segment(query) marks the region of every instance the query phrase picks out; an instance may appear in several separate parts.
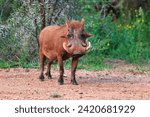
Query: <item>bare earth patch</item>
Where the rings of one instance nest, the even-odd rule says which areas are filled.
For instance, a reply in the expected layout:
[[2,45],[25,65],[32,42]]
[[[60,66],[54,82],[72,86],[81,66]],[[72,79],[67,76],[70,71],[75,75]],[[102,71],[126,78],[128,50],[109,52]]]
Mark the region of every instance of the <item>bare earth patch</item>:
[[48,100],[55,99],[62,99],[60,100],[69,99],[78,99],[116,99],[150,99],[150,72],[142,72],[136,71],[135,67],[131,65],[125,63],[121,61],[112,61],[114,62],[109,61],[108,64],[112,64],[113,68],[111,69],[104,70],[100,71],[95,71],[77,70],[76,76],[78,81],[79,85],[75,86],[70,83],[70,70],[65,70],[64,85],[59,85],[57,82],[59,74],[58,70],[52,70],[52,74],[53,78],[52,80],[48,80],[45,76],[45,81],[43,82],[39,81],[38,77],[39,73],[39,69],[28,69],[18,68],[4,69],[0,69],[0,99],[17,99],[15,100],[22,99],[20,100],[31,99],[44,99]]

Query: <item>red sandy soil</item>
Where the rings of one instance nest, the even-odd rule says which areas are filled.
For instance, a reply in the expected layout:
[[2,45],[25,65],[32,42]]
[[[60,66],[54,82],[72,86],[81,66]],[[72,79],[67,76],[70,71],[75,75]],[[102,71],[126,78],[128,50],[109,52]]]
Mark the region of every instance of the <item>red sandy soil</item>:
[[52,100],[59,99],[63,100],[66,99],[68,100],[73,99],[107,99],[112,99],[116,100],[121,99],[150,99],[150,72],[146,71],[140,72],[135,66],[131,65],[119,60],[117,60],[112,62],[112,61],[106,63],[113,65],[113,69],[99,70],[100,71],[94,70],[96,71],[77,70],[76,74],[76,78],[79,84],[79,85],[75,86],[70,83],[70,70],[65,70],[64,85],[59,85],[58,83],[59,71],[57,70],[52,70],[52,75],[53,79],[49,81],[45,75],[45,81],[41,82],[38,78],[39,74],[39,70],[37,69],[28,69],[18,68],[4,69],[0,69],[0,99],[5,100],[9,99],[13,100],[17,100],[19,99],[23,100],[27,99],[31,100],[44,99],[49,100],[54,99]]

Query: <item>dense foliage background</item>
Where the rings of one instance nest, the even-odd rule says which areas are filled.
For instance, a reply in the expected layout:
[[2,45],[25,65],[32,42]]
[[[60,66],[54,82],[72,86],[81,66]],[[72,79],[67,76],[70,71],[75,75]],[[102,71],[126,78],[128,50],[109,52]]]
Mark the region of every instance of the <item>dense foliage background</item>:
[[94,36],[88,40],[93,44],[91,49],[86,56],[82,57],[79,66],[81,68],[95,69],[99,69],[104,67],[104,61],[110,59],[120,59],[125,60],[132,63],[140,64],[146,63],[146,64],[150,63],[150,0],[78,0],[16,0],[0,0],[0,67],[39,67],[38,60],[39,62],[38,49],[39,48],[38,41],[38,35],[40,31],[44,26],[57,24],[58,25],[63,24],[67,16],[71,19],[81,20],[81,18],[85,18],[85,30],[89,32]]

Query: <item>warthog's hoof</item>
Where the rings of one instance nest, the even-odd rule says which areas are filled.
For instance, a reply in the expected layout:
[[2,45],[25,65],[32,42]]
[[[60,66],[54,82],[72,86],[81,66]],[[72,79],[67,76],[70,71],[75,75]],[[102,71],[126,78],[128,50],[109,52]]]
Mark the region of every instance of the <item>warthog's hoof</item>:
[[78,85],[77,81],[75,80],[71,80],[71,83],[74,85]]
[[40,76],[39,77],[40,81],[44,81],[44,76],[42,75]]
[[51,79],[53,78],[50,76],[48,76],[49,81]]
[[61,85],[65,84],[64,83],[64,80],[62,79],[58,79],[58,83]]

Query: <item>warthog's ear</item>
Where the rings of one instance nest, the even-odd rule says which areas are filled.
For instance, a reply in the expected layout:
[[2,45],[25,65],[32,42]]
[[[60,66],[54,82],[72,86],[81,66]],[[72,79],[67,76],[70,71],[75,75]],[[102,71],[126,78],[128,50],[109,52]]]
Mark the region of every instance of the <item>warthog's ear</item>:
[[87,38],[88,38],[92,36],[90,33],[84,33],[86,39]]
[[62,36],[59,37],[63,38],[67,38],[67,36],[69,32],[69,28],[70,22],[68,18],[66,18],[66,24],[65,22],[66,27],[64,31]]
[[85,21],[83,17],[81,21],[82,26],[84,26]]
[[70,22],[70,21],[67,17],[66,20],[66,24],[67,28],[69,28]]

